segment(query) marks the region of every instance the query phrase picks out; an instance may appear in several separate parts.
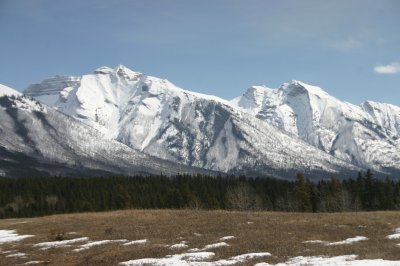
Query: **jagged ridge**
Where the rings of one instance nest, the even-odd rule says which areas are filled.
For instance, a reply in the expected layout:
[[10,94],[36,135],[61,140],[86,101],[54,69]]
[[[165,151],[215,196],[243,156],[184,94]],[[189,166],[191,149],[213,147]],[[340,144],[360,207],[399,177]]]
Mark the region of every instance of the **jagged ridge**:
[[231,101],[232,105],[239,109],[255,116],[264,121],[271,123],[284,130],[302,139],[308,143],[336,157],[344,160],[363,168],[368,168],[387,173],[399,173],[400,149],[399,135],[400,121],[400,107],[382,103],[366,102],[358,106],[336,99],[318,87],[313,86],[297,81],[293,81],[283,85],[277,89],[273,89],[257,86],[248,89],[244,95]]
[[97,129],[110,139],[115,139],[131,147],[160,158],[192,166],[226,172],[237,172],[250,171],[263,175],[300,171],[319,173],[336,173],[359,170],[355,166],[318,149],[266,122],[260,121],[253,113],[249,114],[231,103],[220,98],[187,91],[177,87],[167,80],[148,76],[120,65],[115,68],[101,67],[91,74],[75,78],[78,82],[74,85],[52,90],[38,90],[40,84],[35,84],[35,90],[28,88],[25,93],[44,102],[49,98],[59,97],[53,105],[57,110],[65,113],[86,124]]

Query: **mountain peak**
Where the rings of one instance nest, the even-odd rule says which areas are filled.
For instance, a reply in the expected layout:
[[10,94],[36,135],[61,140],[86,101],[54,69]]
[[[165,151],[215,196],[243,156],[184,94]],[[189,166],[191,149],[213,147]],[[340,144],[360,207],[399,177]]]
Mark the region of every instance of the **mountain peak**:
[[9,96],[13,95],[17,96],[22,94],[21,93],[7,86],[0,84],[0,97],[5,96]]
[[304,83],[304,82],[296,80],[292,80],[288,83],[285,83],[281,85],[280,90],[288,92],[288,93],[293,92],[297,92],[302,91],[307,93],[310,94],[325,98],[330,96],[328,93],[319,87]]
[[120,64],[113,68],[107,66],[103,66],[99,68],[97,68],[94,72],[94,74],[115,75],[127,79],[134,79],[139,75],[142,73],[136,72],[121,64]]
[[118,75],[127,79],[134,79],[139,75],[141,75],[141,73],[134,71],[125,66],[121,64],[119,64],[116,68],[115,66],[115,70]]
[[115,69],[111,68],[107,66],[103,66],[98,68],[94,71],[94,74],[109,74],[115,72]]

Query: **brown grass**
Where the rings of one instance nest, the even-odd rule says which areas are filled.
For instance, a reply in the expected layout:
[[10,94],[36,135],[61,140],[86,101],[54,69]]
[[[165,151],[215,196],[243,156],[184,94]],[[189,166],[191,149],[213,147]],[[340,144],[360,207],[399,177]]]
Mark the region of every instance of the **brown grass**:
[[[329,256],[355,254],[361,258],[376,259],[400,260],[400,247],[396,245],[400,241],[386,239],[393,229],[400,228],[400,212],[343,213],[327,214],[251,212],[203,211],[181,210],[126,210],[113,212],[58,215],[27,219],[10,219],[0,220],[0,229],[16,229],[19,234],[32,234],[36,236],[19,242],[0,244],[0,251],[17,250],[28,254],[28,258],[7,258],[5,254],[0,254],[0,265],[15,265],[34,260],[49,261],[49,265],[117,265],[118,262],[141,258],[160,258],[170,254],[176,254],[184,251],[174,251],[161,245],[176,244],[183,240],[187,241],[190,248],[200,248],[207,244],[220,242],[219,238],[232,235],[237,238],[225,241],[231,246],[210,250],[216,253],[216,259],[229,257],[251,252],[270,252],[273,256],[252,260],[250,265],[263,261],[271,263],[283,262],[292,257],[298,256],[325,255]],[[143,245],[123,246],[119,244],[110,244],[96,247],[80,252],[70,252],[76,246],[43,250],[31,246],[36,243],[56,240],[61,234],[63,238],[74,238],[87,235],[91,240],[120,239],[136,240],[145,238],[149,241]],[[302,241],[311,240],[338,241],[356,236],[367,236],[369,240],[348,245],[328,246],[317,244],[306,244]],[[78,232],[80,235],[68,235],[67,232]],[[198,232],[201,236],[193,234]]]

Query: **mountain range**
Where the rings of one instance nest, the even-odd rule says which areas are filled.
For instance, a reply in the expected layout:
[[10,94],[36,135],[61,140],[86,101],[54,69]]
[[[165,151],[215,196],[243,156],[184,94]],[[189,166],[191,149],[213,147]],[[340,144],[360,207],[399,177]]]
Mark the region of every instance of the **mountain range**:
[[339,100],[317,87],[298,81],[292,81],[274,89],[263,86],[252,86],[241,96],[229,101],[179,88],[167,80],[145,75],[120,65],[114,68],[100,67],[90,74],[77,77],[57,76],[29,86],[22,96],[15,91],[6,95],[4,87],[0,87],[1,103],[1,136],[0,147],[6,155],[10,153],[27,156],[48,166],[31,166],[42,171],[53,163],[59,174],[76,174],[82,169],[88,172],[96,171],[119,174],[197,172],[215,174],[239,174],[293,178],[296,172],[304,172],[310,177],[320,179],[335,175],[342,177],[354,176],[356,172],[371,169],[379,175],[394,176],[400,174],[400,107],[393,105],[368,101],[358,106]]

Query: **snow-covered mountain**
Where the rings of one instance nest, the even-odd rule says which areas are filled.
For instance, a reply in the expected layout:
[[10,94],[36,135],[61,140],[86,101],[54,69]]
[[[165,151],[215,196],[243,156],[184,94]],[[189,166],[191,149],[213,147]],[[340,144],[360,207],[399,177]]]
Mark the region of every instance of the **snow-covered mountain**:
[[299,81],[282,84],[277,90],[262,86],[254,86],[248,89],[244,95],[231,101],[233,106],[260,119],[276,126],[298,137],[321,150],[338,158],[363,168],[368,168],[387,173],[399,173],[400,165],[400,107],[388,104],[371,102],[366,102],[358,106],[338,100],[318,87],[309,85]]
[[1,84],[0,87],[0,176],[64,175],[98,175],[121,174],[127,175],[138,174],[174,174],[187,172],[192,173],[200,172],[207,173],[211,172],[191,168],[155,158],[137,151],[119,142],[104,137],[100,132],[37,101]]
[[350,163],[335,157],[278,128],[267,121],[259,120],[254,114],[235,108],[231,102],[212,96],[204,95],[179,88],[167,80],[149,76],[131,70],[121,65],[115,68],[101,67],[92,74],[75,77],[65,77],[59,76],[30,86],[24,93],[98,130],[110,139],[114,139],[133,148],[159,158],[196,167],[225,172],[244,172],[288,177],[298,170],[315,174],[332,173],[340,174],[360,170]]

